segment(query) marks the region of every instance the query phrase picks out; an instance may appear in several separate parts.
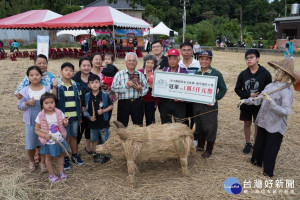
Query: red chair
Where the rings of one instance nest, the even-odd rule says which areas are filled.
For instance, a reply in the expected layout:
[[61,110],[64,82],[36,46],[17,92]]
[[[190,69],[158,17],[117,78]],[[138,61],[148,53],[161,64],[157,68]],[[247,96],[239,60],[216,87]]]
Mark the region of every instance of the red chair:
[[17,61],[16,58],[17,57],[13,54],[10,54],[10,57],[11,61]]
[[117,57],[120,58],[125,58],[125,51],[122,49],[120,49],[117,54]]
[[68,50],[65,48],[63,48],[63,52],[65,57],[67,57],[69,54]]
[[65,55],[63,51],[62,52],[60,48],[56,48],[56,52],[57,52],[59,58],[63,58]]
[[73,50],[74,56],[75,58],[79,58],[79,52],[77,48],[74,48]]
[[7,54],[7,53],[0,52],[0,60],[5,59],[8,57]]
[[29,54],[30,60],[34,60],[36,56],[37,52],[35,51],[30,51],[30,56]]
[[23,54],[23,56],[24,58],[29,57],[29,52],[28,51],[24,51]]
[[136,53],[138,57],[139,58],[143,57],[143,56],[142,52],[138,49],[137,48]]

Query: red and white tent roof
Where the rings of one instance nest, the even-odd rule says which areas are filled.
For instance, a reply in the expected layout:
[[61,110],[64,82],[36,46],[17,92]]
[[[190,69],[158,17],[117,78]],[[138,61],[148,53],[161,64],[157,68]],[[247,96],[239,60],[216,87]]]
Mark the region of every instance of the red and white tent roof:
[[151,26],[141,19],[136,18],[128,15],[108,6],[104,6],[102,7],[89,7],[66,15],[37,25],[36,28],[55,29],[77,29],[92,28],[110,26],[114,26],[130,28],[148,28]]
[[63,16],[59,14],[48,10],[32,10],[30,11],[29,11],[12,16],[1,19],[0,20],[0,28],[3,29],[27,29],[34,28],[34,26],[38,23],[46,22],[46,21],[54,19]]

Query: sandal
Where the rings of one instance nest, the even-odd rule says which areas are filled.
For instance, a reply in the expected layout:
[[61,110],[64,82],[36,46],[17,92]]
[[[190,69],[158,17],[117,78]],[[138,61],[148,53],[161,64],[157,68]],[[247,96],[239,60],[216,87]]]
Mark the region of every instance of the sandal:
[[35,163],[39,163],[40,161],[40,154],[36,154],[35,153],[34,158]]
[[35,163],[30,162],[29,165],[28,169],[29,169],[30,172],[34,172],[36,169]]
[[47,172],[48,171],[45,164],[40,163],[40,168],[42,173]]
[[67,178],[67,174],[65,172],[61,172],[63,173],[60,173],[60,179],[61,181],[65,181]]
[[49,175],[48,179],[53,183],[56,183],[60,181],[59,178],[55,175]]

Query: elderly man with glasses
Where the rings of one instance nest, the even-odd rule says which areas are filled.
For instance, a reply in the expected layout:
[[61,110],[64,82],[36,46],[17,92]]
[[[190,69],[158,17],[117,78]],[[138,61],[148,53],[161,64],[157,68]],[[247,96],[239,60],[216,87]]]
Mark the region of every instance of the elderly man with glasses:
[[144,101],[142,97],[146,95],[148,90],[148,86],[147,81],[143,73],[135,69],[136,68],[138,61],[137,55],[133,52],[129,52],[125,58],[126,69],[119,71],[115,76],[111,87],[112,91],[118,94],[118,101],[117,120],[121,122],[126,128],[129,121],[129,115],[131,117],[133,124],[143,126],[143,113]]

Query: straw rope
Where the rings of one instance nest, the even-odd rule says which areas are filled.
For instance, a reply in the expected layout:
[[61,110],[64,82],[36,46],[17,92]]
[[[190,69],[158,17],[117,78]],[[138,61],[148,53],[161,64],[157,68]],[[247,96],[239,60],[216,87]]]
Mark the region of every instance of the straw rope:
[[[269,95],[270,95],[284,89],[289,87],[295,83],[293,82],[291,83],[289,83],[283,86],[272,91],[267,93]],[[259,99],[263,98],[263,95],[259,95],[258,97],[253,98],[253,101],[255,101]]]
[[[174,117],[174,119],[178,122],[180,122],[190,119],[204,115],[212,112],[218,111],[218,109],[214,109],[214,110],[209,111],[202,113],[201,113],[197,115],[195,115],[191,117],[184,118],[180,118]],[[173,116],[171,115],[169,114],[169,116]]]
[[45,134],[50,136],[52,140],[53,139],[56,143],[57,141],[57,143],[65,152],[70,159],[71,159],[71,157],[67,150],[61,142],[60,142],[54,137],[50,134],[43,130],[38,128],[36,128],[37,130]]

